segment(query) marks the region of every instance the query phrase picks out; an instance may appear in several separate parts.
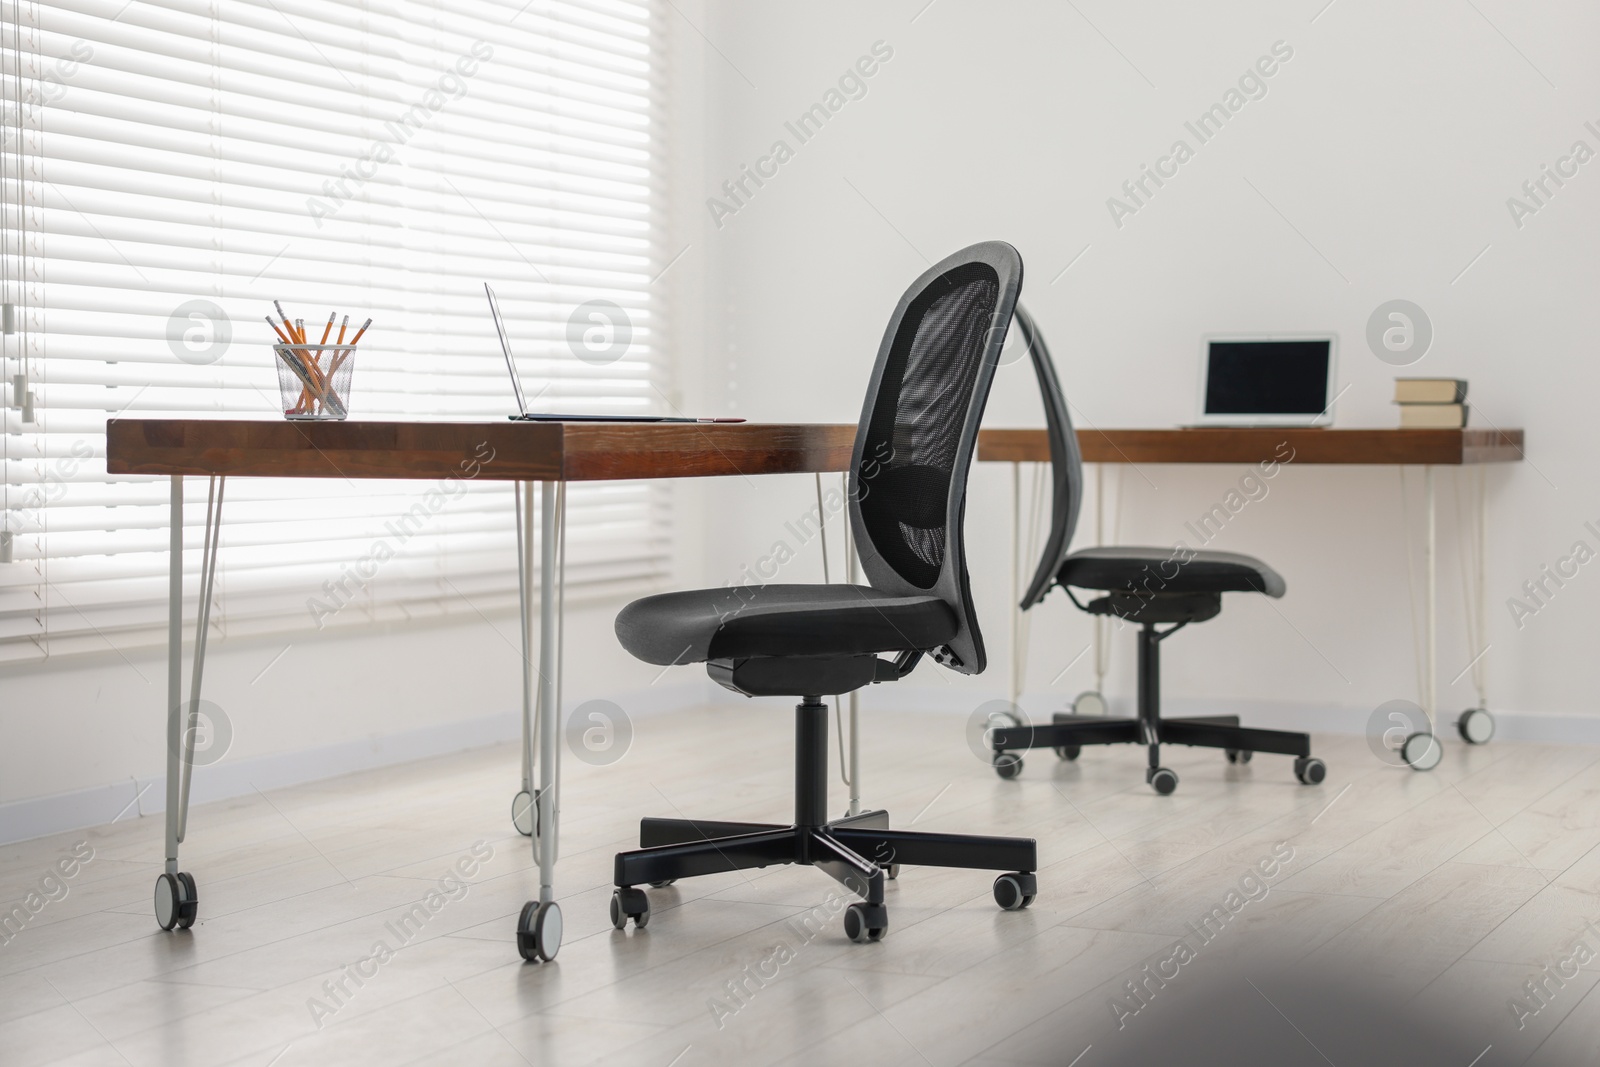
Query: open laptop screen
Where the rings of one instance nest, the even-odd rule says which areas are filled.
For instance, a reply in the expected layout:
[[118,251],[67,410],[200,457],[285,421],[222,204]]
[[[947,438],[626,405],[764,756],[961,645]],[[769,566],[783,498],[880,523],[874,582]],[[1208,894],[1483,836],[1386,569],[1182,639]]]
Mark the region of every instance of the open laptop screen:
[[1213,341],[1209,341],[1204,406],[1204,416],[1237,416],[1245,419],[1262,416],[1296,416],[1312,419],[1328,408],[1330,343],[1328,339]]

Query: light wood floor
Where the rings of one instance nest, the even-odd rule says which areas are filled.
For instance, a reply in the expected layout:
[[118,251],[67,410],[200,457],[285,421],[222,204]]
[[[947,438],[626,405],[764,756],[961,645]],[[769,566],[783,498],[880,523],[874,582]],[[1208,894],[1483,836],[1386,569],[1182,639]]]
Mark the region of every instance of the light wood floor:
[[[1406,1048],[1405,1062],[1481,1066],[1600,1062],[1600,958],[1550,979],[1578,940],[1600,954],[1600,749],[1498,742],[1475,750],[1454,742],[1439,770],[1425,775],[1383,765],[1358,737],[1318,737],[1330,778],[1318,788],[1297,785],[1287,758],[1264,756],[1239,769],[1207,750],[1167,750],[1183,784],[1165,799],[1144,786],[1140,749],[1092,748],[1074,765],[1036,751],[1018,781],[1002,782],[968,750],[959,718],[884,714],[864,723],[868,800],[916,829],[1034,835],[1040,843],[1039,900],[1025,912],[1001,913],[984,872],[907,868],[889,890],[890,934],[880,945],[848,943],[836,916],[811,937],[797,919],[829,905],[836,885],[818,870],[785,868],[697,879],[655,892],[649,929],[616,933],[607,922],[612,853],[633,843],[641,814],[789,821],[793,722],[788,711],[755,705],[639,720],[630,753],[608,768],[567,760],[559,889],[567,938],[555,964],[522,965],[513,946],[514,917],[534,888],[529,844],[508,825],[519,757],[509,745],[196,808],[182,862],[200,884],[201,920],[189,933],[160,933],[150,907],[163,833],[159,816],[0,848],[0,905],[19,904],[75,845],[94,854],[0,951],[0,1061],[9,1064],[617,1064],[656,1067],[735,1064],[1373,1063]],[[398,920],[473,848],[490,857],[401,943]],[[846,794],[836,777],[830,810],[842,812]],[[1167,963],[1185,935],[1193,957]],[[1543,998],[1530,998],[1523,983],[1543,977]],[[1208,943],[1189,930],[1212,914]],[[1143,1005],[1126,991],[1133,980],[1149,993]],[[366,964],[379,941],[395,952]],[[1520,1030],[1510,1003],[1526,997]]]

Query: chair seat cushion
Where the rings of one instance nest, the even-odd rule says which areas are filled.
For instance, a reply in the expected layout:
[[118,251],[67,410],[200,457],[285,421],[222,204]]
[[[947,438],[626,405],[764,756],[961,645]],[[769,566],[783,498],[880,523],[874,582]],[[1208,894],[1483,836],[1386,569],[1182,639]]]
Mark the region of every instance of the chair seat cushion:
[[1149,593],[1215,593],[1239,591],[1258,592],[1281,598],[1287,589],[1283,578],[1266,564],[1250,556],[1227,552],[1165,548],[1108,546],[1082,550],[1068,555],[1057,572],[1057,581],[1064,586],[1094,590]]
[[773,585],[730,587],[663,593],[629,603],[617,616],[614,629],[624,649],[639,659],[657,665],[682,664],[744,657],[845,655],[932,649],[951,639],[958,631],[955,615],[945,602],[933,596],[895,596],[864,585]]

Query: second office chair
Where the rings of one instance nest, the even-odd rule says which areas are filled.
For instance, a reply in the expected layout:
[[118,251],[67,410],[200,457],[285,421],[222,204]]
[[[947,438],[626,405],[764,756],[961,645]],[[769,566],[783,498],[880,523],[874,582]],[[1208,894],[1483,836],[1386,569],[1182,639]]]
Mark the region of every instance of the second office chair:
[[[1229,763],[1245,763],[1258,751],[1295,756],[1294,773],[1302,784],[1319,784],[1326,775],[1325,764],[1310,755],[1310,736],[1304,733],[1244,728],[1234,715],[1170,718],[1160,715],[1160,643],[1187,624],[1208,621],[1220,612],[1223,592],[1253,592],[1281,598],[1287,585],[1275,571],[1254,557],[1229,552],[1141,547],[1100,547],[1070,552],[1082,490],[1081,455],[1065,399],[1043,336],[1020,306],[1015,315],[1029,349],[1044,404],[1052,467],[1053,498],[1052,527],[1038,569],[1019,607],[1028,611],[1059,585],[1079,608],[1093,614],[1113,616],[1138,626],[1137,717],[1115,718],[1057,713],[1050,724],[997,727],[990,733],[995,771],[1003,778],[1014,778],[1022,769],[1021,749],[1052,748],[1061,759],[1076,760],[1083,745],[1142,743],[1148,750],[1147,782],[1160,794],[1170,794],[1177,788],[1178,776],[1159,762],[1162,743],[1225,749]],[[1073,588],[1103,593],[1085,605],[1077,600]]]

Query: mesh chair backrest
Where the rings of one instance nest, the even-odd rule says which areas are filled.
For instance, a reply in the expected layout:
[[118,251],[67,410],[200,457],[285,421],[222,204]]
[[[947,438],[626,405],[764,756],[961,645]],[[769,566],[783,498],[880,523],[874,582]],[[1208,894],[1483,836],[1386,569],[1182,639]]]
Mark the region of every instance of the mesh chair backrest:
[[1052,518],[1051,529],[1034,576],[1019,606],[1024,611],[1038,603],[1053,588],[1055,576],[1069,551],[1080,509],[1083,492],[1081,453],[1065,399],[1055,371],[1054,363],[1039,329],[1027,312],[1019,305],[1016,309],[1016,319],[1028,347],[1044,406],[1052,469]]
[[943,598],[955,612],[960,629],[947,645],[933,651],[937,660],[965,674],[984,670],[985,655],[969,591],[962,536],[966,481],[980,422],[1021,283],[1022,263],[1016,250],[1004,242],[986,242],[962,250],[928,269],[902,296],[882,340],[856,439],[851,474],[850,513],[864,572],[873,587],[900,594],[931,594]]

